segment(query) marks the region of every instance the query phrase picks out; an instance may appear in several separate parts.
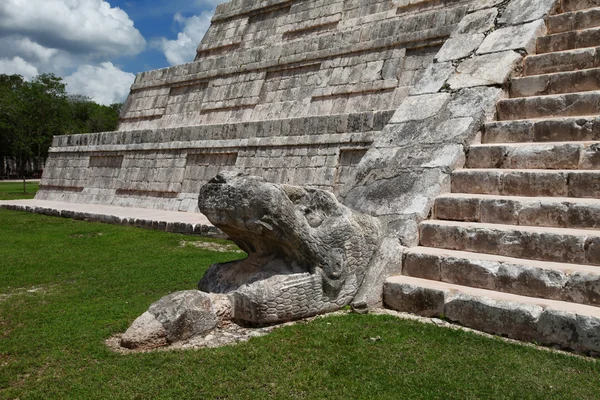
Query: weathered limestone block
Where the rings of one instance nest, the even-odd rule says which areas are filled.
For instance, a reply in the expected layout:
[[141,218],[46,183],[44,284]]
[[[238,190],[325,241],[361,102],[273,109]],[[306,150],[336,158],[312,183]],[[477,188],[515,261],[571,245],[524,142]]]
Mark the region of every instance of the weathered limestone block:
[[449,38],[444,44],[436,56],[436,61],[441,62],[459,60],[467,57],[474,53],[479,48],[485,37],[483,33],[476,33],[474,34],[457,36]]
[[217,326],[221,320],[230,318],[230,304],[227,298],[207,294],[197,290],[175,292],[166,296],[151,305],[148,310],[134,321],[130,327],[121,338],[121,346],[132,349],[146,349],[164,346],[170,343],[181,341],[202,333],[209,331]]
[[513,25],[514,24],[519,24],[543,18],[551,13],[551,11],[559,5],[559,0],[539,0],[535,1],[529,0],[512,0],[498,21],[501,24]]
[[479,54],[484,54],[509,50],[524,50],[531,54],[535,53],[537,38],[546,33],[546,27],[543,20],[538,20],[522,25],[511,26],[497,30],[491,33],[484,41],[477,52]]
[[494,27],[496,18],[498,14],[498,10],[495,8],[482,10],[469,14],[462,19],[452,36],[457,36],[466,34],[483,33],[490,31]]
[[229,263],[213,265],[199,283],[199,289],[209,293],[228,294],[233,302],[233,318],[244,322],[260,324],[289,321],[339,309],[352,301],[361,286],[381,240],[380,225],[376,219],[353,211],[337,202],[333,194],[322,190],[267,183],[264,179],[232,173],[224,173],[217,176],[202,188],[199,197],[199,208],[213,224],[221,229],[242,249],[248,253],[248,259]]
[[441,89],[442,89],[449,77],[455,72],[455,68],[452,63],[446,62],[448,63],[438,63],[432,64],[425,71],[423,75],[410,92],[411,95],[416,95],[432,93],[436,93]]
[[457,68],[456,74],[451,77],[448,81],[449,86],[455,90],[468,87],[492,85],[503,85],[518,64],[522,61],[522,57],[517,53],[513,51],[505,51],[507,52],[494,53],[475,57],[465,61]]

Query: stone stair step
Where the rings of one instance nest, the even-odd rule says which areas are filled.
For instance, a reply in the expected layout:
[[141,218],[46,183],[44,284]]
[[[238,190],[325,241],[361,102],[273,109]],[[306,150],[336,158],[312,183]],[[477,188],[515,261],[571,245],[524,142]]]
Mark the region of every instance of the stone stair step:
[[597,27],[600,27],[600,8],[589,8],[582,10],[569,12],[549,17],[546,22],[548,34],[554,34]]
[[584,265],[543,262],[506,257],[425,247],[407,249],[403,265],[403,275],[412,277],[520,295],[596,306],[600,305],[600,268]]
[[600,171],[562,170],[524,169],[463,169],[452,172],[452,193],[459,193],[484,194],[495,195],[537,197],[535,196],[549,197],[592,198],[600,198]]
[[542,261],[591,265],[600,265],[600,231],[594,230],[523,226],[435,220],[431,220],[420,223],[420,246],[463,251]]
[[600,91],[590,91],[588,92],[540,96],[500,100],[497,105],[498,116],[498,120],[516,120],[537,118],[579,116],[588,116],[600,114]]
[[600,199],[587,199],[552,197],[538,197],[506,196],[475,194],[453,193],[439,196],[435,201],[434,214],[435,218],[441,220],[527,226],[537,226],[578,229],[600,229]]
[[483,169],[487,168],[514,169],[555,169],[578,170],[595,170],[600,169],[600,141],[578,142],[573,142],[520,143],[488,144],[474,145],[470,146],[466,166],[468,168]]
[[560,52],[532,55],[526,57],[524,61],[524,66],[523,75],[527,76],[578,70],[600,67],[600,47],[593,47],[591,48],[577,49]]
[[512,98],[559,94],[600,90],[600,68],[590,69],[531,76],[519,78],[514,78],[511,83],[510,94]]
[[577,31],[572,31],[561,33],[540,37],[537,40],[537,54],[548,53],[583,48],[595,47],[600,46],[600,28],[593,28]]
[[483,144],[504,143],[537,142],[585,141],[589,141],[600,140],[600,117],[592,116],[586,117],[565,117],[541,119],[502,121],[497,121],[486,123],[483,131],[482,140]]
[[534,341],[541,344],[558,346],[586,353],[600,353],[600,308],[596,307],[505,293],[404,276],[395,276],[387,279],[384,285],[384,303],[390,308],[427,317],[442,317],[470,328],[523,341]]
[[561,4],[563,12],[577,11],[591,8],[596,7],[600,7],[600,0],[561,0]]

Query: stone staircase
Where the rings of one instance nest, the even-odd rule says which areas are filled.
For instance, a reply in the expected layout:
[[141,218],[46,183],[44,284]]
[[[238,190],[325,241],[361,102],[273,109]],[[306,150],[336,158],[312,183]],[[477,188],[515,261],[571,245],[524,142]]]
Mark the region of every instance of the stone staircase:
[[497,121],[486,124],[481,143],[469,147],[466,168],[453,173],[451,194],[441,196],[435,201],[434,218],[420,224],[420,247],[409,249],[405,255],[402,276],[388,278],[384,288],[384,301],[388,307],[425,316],[440,316],[478,330],[509,337],[591,353],[600,353],[600,0],[562,0],[562,13],[547,19],[548,35],[537,40],[537,55],[528,56],[524,61],[523,76],[511,81],[510,98],[502,100],[497,105]]

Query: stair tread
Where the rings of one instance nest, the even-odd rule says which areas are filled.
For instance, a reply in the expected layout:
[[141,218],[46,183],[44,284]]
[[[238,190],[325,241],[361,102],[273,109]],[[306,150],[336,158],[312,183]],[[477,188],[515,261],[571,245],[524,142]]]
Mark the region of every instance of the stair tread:
[[552,72],[544,74],[531,75],[514,78],[511,83],[510,94],[510,98],[519,98],[548,96],[553,95],[583,93],[600,90],[600,68],[589,68],[585,69],[576,69],[569,71]]
[[561,173],[566,174],[600,174],[600,170],[579,170],[557,169],[525,169],[491,168],[467,168],[455,170],[453,173],[472,172],[477,172],[494,171],[502,173],[538,173],[557,174]]
[[406,249],[406,253],[417,254],[424,254],[443,257],[445,256],[468,259],[496,262],[510,264],[515,264],[527,266],[535,268],[557,270],[568,273],[579,272],[600,275],[600,267],[581,264],[562,263],[547,261],[543,261],[526,259],[480,253],[461,251],[421,246]]
[[543,227],[520,225],[511,225],[471,222],[456,221],[436,220],[428,220],[421,222],[421,225],[440,226],[454,226],[464,228],[487,229],[501,231],[518,231],[530,233],[548,233],[560,235],[585,236],[589,236],[600,237],[600,230],[587,229],[567,228]]
[[[569,122],[573,122],[581,120],[592,120],[600,117],[600,113],[596,115],[572,116],[551,116],[531,118],[515,119],[511,120],[495,121],[489,121],[484,124],[486,125],[507,124],[527,122],[533,122],[535,123],[547,121],[551,121],[562,122],[562,121]],[[503,100],[509,100],[508,98]],[[538,97],[543,97],[542,95]]]
[[521,81],[526,80],[537,77],[556,76],[576,75],[582,73],[587,73],[595,71],[600,71],[600,66],[596,67],[587,68],[577,69],[562,71],[551,72],[521,76],[512,78],[512,81]]
[[436,198],[461,198],[489,200],[495,199],[528,202],[538,202],[561,203],[575,203],[583,205],[596,205],[600,206],[600,199],[590,198],[580,198],[558,197],[551,197],[537,196],[533,197],[523,196],[496,195],[488,194],[451,193],[450,193],[446,194],[442,194]]
[[587,26],[584,28],[577,29],[581,22],[587,22],[593,19],[585,19],[595,15],[600,12],[600,7],[591,7],[586,9],[563,12],[563,13],[551,16],[547,19],[548,33],[553,34],[567,32],[573,30],[577,30],[590,28],[600,26],[600,20],[592,22],[592,26]]
[[600,141],[563,141],[561,142],[517,142],[495,143],[479,143],[470,145],[471,148],[476,148],[499,147],[503,146],[506,147],[527,147],[558,146],[573,145],[590,146],[596,144],[600,144]]
[[[538,95],[526,97],[511,98],[507,98],[499,100],[499,103],[514,102],[529,101],[533,101],[539,98],[547,99],[552,98],[558,98],[571,96],[572,97],[587,97],[596,96],[600,95],[600,90],[592,90],[590,91],[585,91],[565,93],[545,95]],[[597,113],[593,115],[598,115]],[[534,117],[530,119],[535,119]]]
[[[554,53],[559,51],[577,49],[593,48],[598,46],[600,38],[600,27],[590,28],[553,34],[552,34],[538,38],[537,45],[537,50],[538,54]],[[571,41],[568,39],[574,39]]]
[[477,297],[484,297],[499,301],[534,305],[574,314],[589,316],[600,318],[600,307],[589,306],[580,304],[519,295],[496,291],[469,287],[437,281],[411,277],[400,275],[387,278],[386,282],[397,284],[406,284],[433,289],[449,291],[454,293],[458,292]]
[[[539,38],[553,38],[561,36],[563,36],[575,33],[586,32],[593,32],[600,31],[600,27],[596,26],[597,27],[583,28],[585,29],[572,30],[564,32],[553,33],[542,36]],[[588,9],[586,9],[587,11],[592,10],[592,8]],[[579,10],[576,12],[580,12],[584,10]],[[563,14],[558,14],[561,15],[565,15]]]

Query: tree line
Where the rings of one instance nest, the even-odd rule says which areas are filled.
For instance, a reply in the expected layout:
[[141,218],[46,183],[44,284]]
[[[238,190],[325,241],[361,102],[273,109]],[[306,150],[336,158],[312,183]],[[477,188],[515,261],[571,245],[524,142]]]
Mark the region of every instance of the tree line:
[[95,103],[88,97],[80,95],[69,95],[66,91],[66,85],[61,78],[51,74],[42,74],[27,82],[22,76],[0,74],[0,178],[11,175],[23,177],[27,175],[39,174],[43,168],[54,135],[113,131],[117,129],[122,103],[106,106]]

